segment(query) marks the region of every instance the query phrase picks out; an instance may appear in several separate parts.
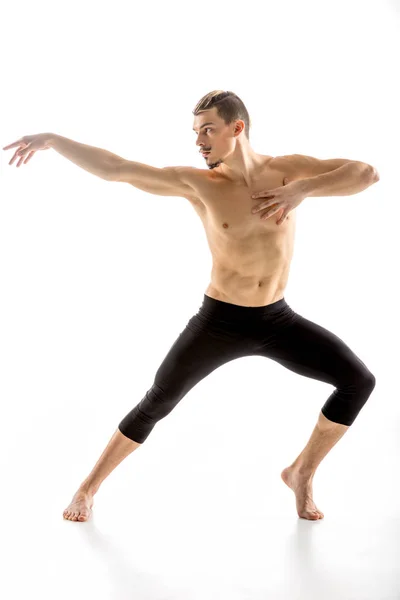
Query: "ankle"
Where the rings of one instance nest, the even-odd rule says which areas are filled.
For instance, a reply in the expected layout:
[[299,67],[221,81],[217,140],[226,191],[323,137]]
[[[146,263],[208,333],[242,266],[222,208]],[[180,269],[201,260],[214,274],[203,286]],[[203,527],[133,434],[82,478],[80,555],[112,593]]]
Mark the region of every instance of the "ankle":
[[101,485],[96,485],[90,482],[84,481],[79,488],[79,492],[87,494],[93,496],[96,494],[100,486]]
[[303,478],[307,478],[312,479],[315,473],[315,468],[309,465],[307,465],[303,463],[293,463],[291,466],[292,469],[295,470],[297,474]]

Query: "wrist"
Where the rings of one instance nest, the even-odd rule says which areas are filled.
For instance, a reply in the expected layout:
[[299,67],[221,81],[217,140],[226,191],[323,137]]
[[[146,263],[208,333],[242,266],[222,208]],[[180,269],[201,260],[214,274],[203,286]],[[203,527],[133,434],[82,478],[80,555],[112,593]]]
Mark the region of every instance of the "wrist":
[[315,185],[315,181],[314,183],[313,178],[305,178],[295,181],[298,185],[300,192],[305,196],[303,197],[311,196],[313,192]]
[[46,143],[50,148],[54,148],[55,145],[59,137],[57,134],[51,133],[47,133],[46,136]]

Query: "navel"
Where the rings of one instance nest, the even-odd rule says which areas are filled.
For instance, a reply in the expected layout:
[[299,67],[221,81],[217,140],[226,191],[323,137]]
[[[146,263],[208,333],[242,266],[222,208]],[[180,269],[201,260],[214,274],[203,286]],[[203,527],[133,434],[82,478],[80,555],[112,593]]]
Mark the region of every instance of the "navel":
[[223,226],[224,228],[228,228],[229,226],[226,222],[222,224],[224,225]]

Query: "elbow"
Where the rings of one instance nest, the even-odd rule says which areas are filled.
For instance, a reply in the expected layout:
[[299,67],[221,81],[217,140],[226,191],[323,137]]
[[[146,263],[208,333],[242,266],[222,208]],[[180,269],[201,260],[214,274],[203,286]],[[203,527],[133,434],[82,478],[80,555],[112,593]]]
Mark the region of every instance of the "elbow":
[[380,176],[378,170],[376,168],[372,167],[373,171],[374,178],[374,182],[376,182],[380,180]]
[[359,174],[363,181],[367,182],[369,186],[379,181],[379,174],[377,169],[371,165],[358,160],[353,162],[357,165],[357,169]]
[[380,178],[378,170],[374,167],[371,165],[367,164],[365,165],[366,169],[366,173],[369,180],[373,183],[377,182]]

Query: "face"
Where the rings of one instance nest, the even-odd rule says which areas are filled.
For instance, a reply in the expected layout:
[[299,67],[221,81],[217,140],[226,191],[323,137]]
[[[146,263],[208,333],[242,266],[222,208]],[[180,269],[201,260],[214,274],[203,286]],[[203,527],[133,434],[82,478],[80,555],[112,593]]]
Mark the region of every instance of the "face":
[[228,125],[217,115],[217,109],[214,107],[195,116],[193,127],[197,137],[196,144],[199,148],[199,152],[211,151],[203,157],[208,168],[213,169],[219,166],[234,149],[236,139],[233,135],[234,123]]

